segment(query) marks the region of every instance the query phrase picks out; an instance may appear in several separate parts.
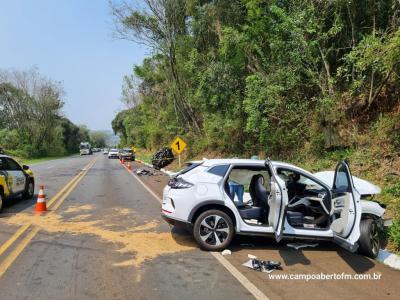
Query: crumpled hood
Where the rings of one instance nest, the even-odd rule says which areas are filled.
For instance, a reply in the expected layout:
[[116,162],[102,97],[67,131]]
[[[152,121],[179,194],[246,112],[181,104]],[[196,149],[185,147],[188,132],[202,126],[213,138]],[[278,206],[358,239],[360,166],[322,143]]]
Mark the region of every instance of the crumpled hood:
[[[365,180],[359,178],[355,176],[352,176],[355,187],[360,194],[363,195],[373,195],[381,193],[381,188]],[[334,171],[321,171],[323,172],[318,172],[313,175],[331,187],[333,186],[334,177],[335,173]]]

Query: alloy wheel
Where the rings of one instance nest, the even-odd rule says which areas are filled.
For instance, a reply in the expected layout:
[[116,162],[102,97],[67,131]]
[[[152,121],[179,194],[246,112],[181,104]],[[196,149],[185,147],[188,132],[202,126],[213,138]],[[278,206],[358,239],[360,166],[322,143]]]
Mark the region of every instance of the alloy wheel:
[[229,226],[227,222],[223,217],[216,215],[209,215],[203,219],[201,223],[199,228],[200,234],[200,238],[206,243],[213,246],[219,246],[228,238],[230,230]]
[[371,226],[370,235],[370,240],[372,248],[373,253],[376,254],[379,252],[380,247],[380,243],[379,232],[378,227],[376,222],[372,222]]

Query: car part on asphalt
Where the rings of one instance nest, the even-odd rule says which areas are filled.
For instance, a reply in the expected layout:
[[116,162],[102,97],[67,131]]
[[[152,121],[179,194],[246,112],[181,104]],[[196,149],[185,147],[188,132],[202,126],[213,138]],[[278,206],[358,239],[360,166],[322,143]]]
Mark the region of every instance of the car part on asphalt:
[[166,147],[159,150],[153,155],[152,160],[152,164],[155,169],[160,170],[160,169],[165,167],[173,162],[174,158],[174,156],[171,148]]
[[231,250],[227,249],[224,250],[220,253],[224,256],[233,254],[232,253]]
[[155,175],[154,174],[154,173],[148,170],[143,169],[139,169],[135,171],[136,174],[140,176],[144,175],[149,176]]
[[293,248],[297,250],[302,248],[313,247],[313,248],[318,246],[318,243],[303,243],[297,242],[295,243],[288,243],[287,246]]
[[282,270],[281,264],[280,262],[260,260],[255,256],[251,255],[247,256],[251,259],[246,262],[242,265],[252,269],[261,272],[266,273],[270,273],[274,271],[275,270]]

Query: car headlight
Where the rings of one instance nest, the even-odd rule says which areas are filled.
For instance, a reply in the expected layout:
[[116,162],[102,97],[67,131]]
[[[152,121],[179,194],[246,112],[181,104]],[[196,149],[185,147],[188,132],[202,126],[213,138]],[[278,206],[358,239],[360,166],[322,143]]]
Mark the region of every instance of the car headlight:
[[184,180],[181,178],[173,178],[168,181],[168,186],[169,186],[174,189],[184,189],[189,188],[193,186],[193,184]]

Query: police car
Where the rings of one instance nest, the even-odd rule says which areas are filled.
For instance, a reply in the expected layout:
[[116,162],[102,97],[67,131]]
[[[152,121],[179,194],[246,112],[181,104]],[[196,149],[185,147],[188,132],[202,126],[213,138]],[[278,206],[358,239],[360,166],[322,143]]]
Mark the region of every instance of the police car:
[[5,200],[9,199],[13,199],[18,197],[22,197],[28,199],[32,198],[34,195],[34,177],[33,173],[28,166],[24,165],[22,166],[9,156],[0,154],[0,211],[1,211]]

